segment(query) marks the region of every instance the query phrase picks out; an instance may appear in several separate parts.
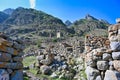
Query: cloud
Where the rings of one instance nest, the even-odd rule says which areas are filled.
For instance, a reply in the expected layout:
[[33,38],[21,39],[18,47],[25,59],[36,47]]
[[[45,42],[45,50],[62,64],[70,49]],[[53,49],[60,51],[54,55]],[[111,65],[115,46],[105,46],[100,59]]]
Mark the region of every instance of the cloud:
[[29,0],[30,2],[30,8],[33,8],[34,9],[36,5],[36,0]]

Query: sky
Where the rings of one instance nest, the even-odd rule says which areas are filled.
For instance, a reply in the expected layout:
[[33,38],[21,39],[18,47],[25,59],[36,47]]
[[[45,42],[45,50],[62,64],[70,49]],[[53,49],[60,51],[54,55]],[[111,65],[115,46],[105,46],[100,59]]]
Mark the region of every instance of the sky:
[[95,17],[95,18],[107,20],[109,23],[113,24],[117,23],[115,21],[116,18],[120,18],[120,8],[119,10],[120,4],[120,0],[0,0],[0,11],[2,11],[7,8],[11,8],[16,9],[17,7],[32,8],[39,10],[40,10],[47,13],[59,18],[63,20],[64,23],[67,20],[71,20],[69,21],[73,22],[80,19],[85,17],[86,14],[89,14]]

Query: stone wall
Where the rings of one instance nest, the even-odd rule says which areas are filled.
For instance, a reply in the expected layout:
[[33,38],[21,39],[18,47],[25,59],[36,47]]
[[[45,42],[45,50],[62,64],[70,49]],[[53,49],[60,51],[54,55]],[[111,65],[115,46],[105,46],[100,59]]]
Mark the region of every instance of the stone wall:
[[120,80],[120,23],[116,23],[118,24],[112,25],[110,26],[108,30],[109,33],[108,38],[107,40],[107,38],[87,36],[86,37],[85,49],[86,53],[85,61],[86,65],[86,71],[85,71],[87,75],[87,79],[90,80]]
[[14,40],[10,39],[9,37],[2,33],[0,33],[0,80],[23,80],[23,71],[22,73],[23,67],[22,60],[23,60],[22,58],[23,52],[22,52],[24,48],[23,44],[22,46],[23,42],[20,40],[16,40],[18,39]]

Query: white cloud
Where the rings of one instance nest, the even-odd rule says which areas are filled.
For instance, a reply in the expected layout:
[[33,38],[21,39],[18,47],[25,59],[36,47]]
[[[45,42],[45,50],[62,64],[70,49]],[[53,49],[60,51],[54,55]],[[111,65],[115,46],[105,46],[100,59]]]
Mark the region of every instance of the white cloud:
[[36,5],[36,0],[29,0],[30,2],[30,8],[33,8],[34,9]]

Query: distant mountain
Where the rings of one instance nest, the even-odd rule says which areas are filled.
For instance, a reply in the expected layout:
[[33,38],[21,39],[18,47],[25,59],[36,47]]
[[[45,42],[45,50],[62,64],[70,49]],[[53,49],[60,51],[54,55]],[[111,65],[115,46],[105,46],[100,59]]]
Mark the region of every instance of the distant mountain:
[[2,11],[5,12],[3,13],[10,15],[13,13],[14,9],[9,8]]
[[72,21],[71,23],[68,19],[66,22],[65,20],[65,25],[68,26],[68,27],[72,25]]
[[[7,33],[8,35],[13,36],[24,38],[37,39],[41,37],[55,37],[57,32],[60,31],[62,36],[68,36],[69,34],[73,36],[74,35],[79,36],[83,36],[87,34],[104,35],[108,34],[107,33],[107,29],[110,24],[105,20],[102,19],[100,20],[94,17],[89,14],[86,15],[84,19],[81,19],[76,21],[72,23],[68,20],[64,23],[59,19],[42,11],[37,11],[39,10],[24,8],[20,7],[14,10],[10,9],[8,9],[4,10],[9,12],[10,11],[14,11],[12,12],[11,13],[11,15],[7,15],[10,13],[1,12],[0,13],[0,31],[3,31]],[[100,32],[101,30],[102,34]]]
[[[100,35],[98,36],[103,35],[104,37],[107,33],[107,29],[110,24],[106,21],[104,20],[99,20],[92,16],[88,14],[88,15],[85,16],[85,19],[81,19],[76,21],[72,24],[70,29],[74,30],[71,32],[75,32],[75,34],[79,36],[83,36],[83,35],[87,34]],[[102,34],[98,33],[100,32],[101,29],[101,33],[104,33]]]
[[2,12],[0,12],[0,23],[2,23],[10,16]]
[[12,12],[12,13],[2,24],[2,26],[1,24],[3,30],[8,34],[12,36],[19,36],[17,35],[24,36],[26,35],[41,36],[47,37],[52,36],[56,36],[57,31],[61,31],[61,34],[64,34],[62,35],[66,34],[67,29],[66,25],[62,22],[63,21],[59,19],[41,11],[40,11],[33,9],[29,9],[20,7],[16,9]]

